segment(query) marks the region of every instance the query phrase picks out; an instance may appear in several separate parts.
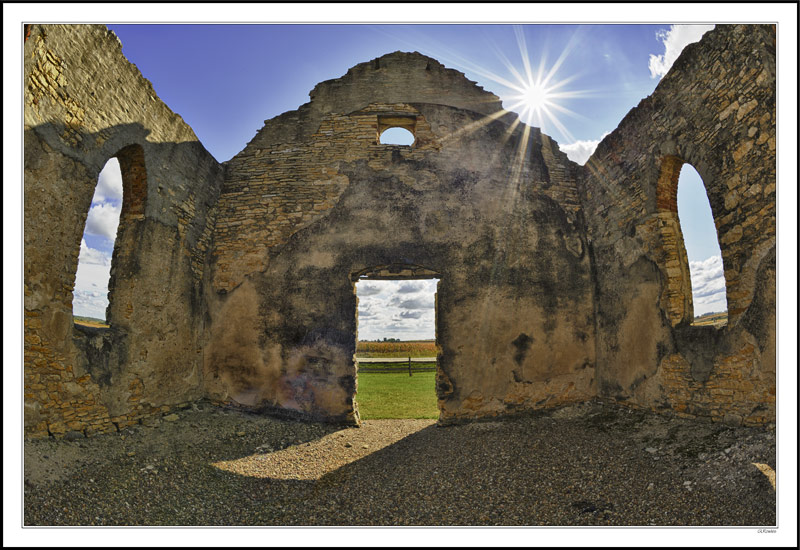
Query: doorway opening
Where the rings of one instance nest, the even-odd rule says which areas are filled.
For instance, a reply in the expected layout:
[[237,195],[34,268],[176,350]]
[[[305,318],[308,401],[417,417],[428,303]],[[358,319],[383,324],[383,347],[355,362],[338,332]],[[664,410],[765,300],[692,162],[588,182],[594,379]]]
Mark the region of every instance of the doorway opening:
[[357,386],[356,400],[360,418],[364,420],[400,418],[435,419],[440,417],[435,385],[437,366],[438,347],[436,339],[436,298],[439,281],[438,275],[430,271],[404,267],[404,271],[414,270],[415,275],[398,276],[399,267],[381,268],[353,277],[357,300],[356,358]]

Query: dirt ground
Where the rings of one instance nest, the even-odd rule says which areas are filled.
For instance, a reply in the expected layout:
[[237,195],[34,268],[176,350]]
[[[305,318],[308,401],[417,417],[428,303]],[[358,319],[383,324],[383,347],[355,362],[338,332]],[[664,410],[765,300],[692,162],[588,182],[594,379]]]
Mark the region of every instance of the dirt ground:
[[24,525],[339,525],[343,526],[448,525],[648,525],[774,525],[776,516],[774,480],[775,436],[774,428],[746,428],[672,418],[596,402],[564,407],[521,417],[441,427],[432,420],[372,420],[354,428],[283,420],[219,408],[203,401],[123,432],[84,438],[26,441],[24,448]]

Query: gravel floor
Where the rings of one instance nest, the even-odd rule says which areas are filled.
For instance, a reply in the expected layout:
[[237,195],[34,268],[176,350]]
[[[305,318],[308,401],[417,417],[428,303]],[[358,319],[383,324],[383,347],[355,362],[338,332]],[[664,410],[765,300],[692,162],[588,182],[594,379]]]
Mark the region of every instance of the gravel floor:
[[25,443],[24,477],[24,524],[37,525],[346,525],[557,525],[673,525],[770,526],[775,524],[776,495],[767,475],[775,465],[775,430],[739,428],[668,418],[600,403],[587,403],[509,420],[440,427],[430,420],[366,420],[361,428],[344,428],[266,418],[199,403],[150,425],[87,439],[30,441]]

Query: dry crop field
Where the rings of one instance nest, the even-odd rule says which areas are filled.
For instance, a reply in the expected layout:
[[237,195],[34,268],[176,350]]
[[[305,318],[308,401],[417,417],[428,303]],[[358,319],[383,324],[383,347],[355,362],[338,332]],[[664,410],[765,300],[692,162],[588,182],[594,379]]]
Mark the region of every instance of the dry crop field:
[[75,323],[90,327],[97,328],[106,328],[110,326],[103,320],[91,317],[73,316],[73,319]]
[[416,341],[382,342],[359,341],[357,344],[356,355],[363,358],[380,358],[435,357],[437,353],[435,340],[418,340]]
[[695,318],[692,324],[698,326],[705,326],[709,325],[714,326],[721,326],[727,324],[727,312],[715,313],[710,313],[695,317]]

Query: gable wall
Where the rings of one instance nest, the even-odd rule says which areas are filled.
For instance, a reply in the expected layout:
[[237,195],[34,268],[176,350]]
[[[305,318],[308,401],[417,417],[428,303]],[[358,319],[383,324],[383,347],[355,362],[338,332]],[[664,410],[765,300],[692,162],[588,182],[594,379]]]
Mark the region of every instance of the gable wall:
[[[514,413],[600,396],[646,407],[737,423],[757,424],[775,420],[775,29],[769,26],[720,26],[684,51],[651,97],[642,101],[601,144],[584,168],[568,160],[553,140],[501,110],[499,99],[431,58],[397,52],[353,67],[341,78],[318,84],[306,105],[268,121],[239,155],[220,166],[184,122],[157,98],[149,82],[124,57],[117,37],[103,27],[90,25],[33,25],[25,43],[25,422],[28,436],[111,430],[158,414],[198,397],[311,419],[357,423],[354,352],[357,332],[355,278],[366,269],[403,278],[435,273],[440,280],[437,297],[438,395],[442,422]],[[72,295],[81,236],[99,172],[111,156],[118,156],[124,169],[124,209],[112,265],[110,329],[95,332],[72,324]],[[675,197],[681,163],[692,163],[706,184],[722,249],[730,317],[724,329],[690,326],[692,307]],[[410,147],[379,144],[378,133],[393,116],[409,122],[418,140]]]

